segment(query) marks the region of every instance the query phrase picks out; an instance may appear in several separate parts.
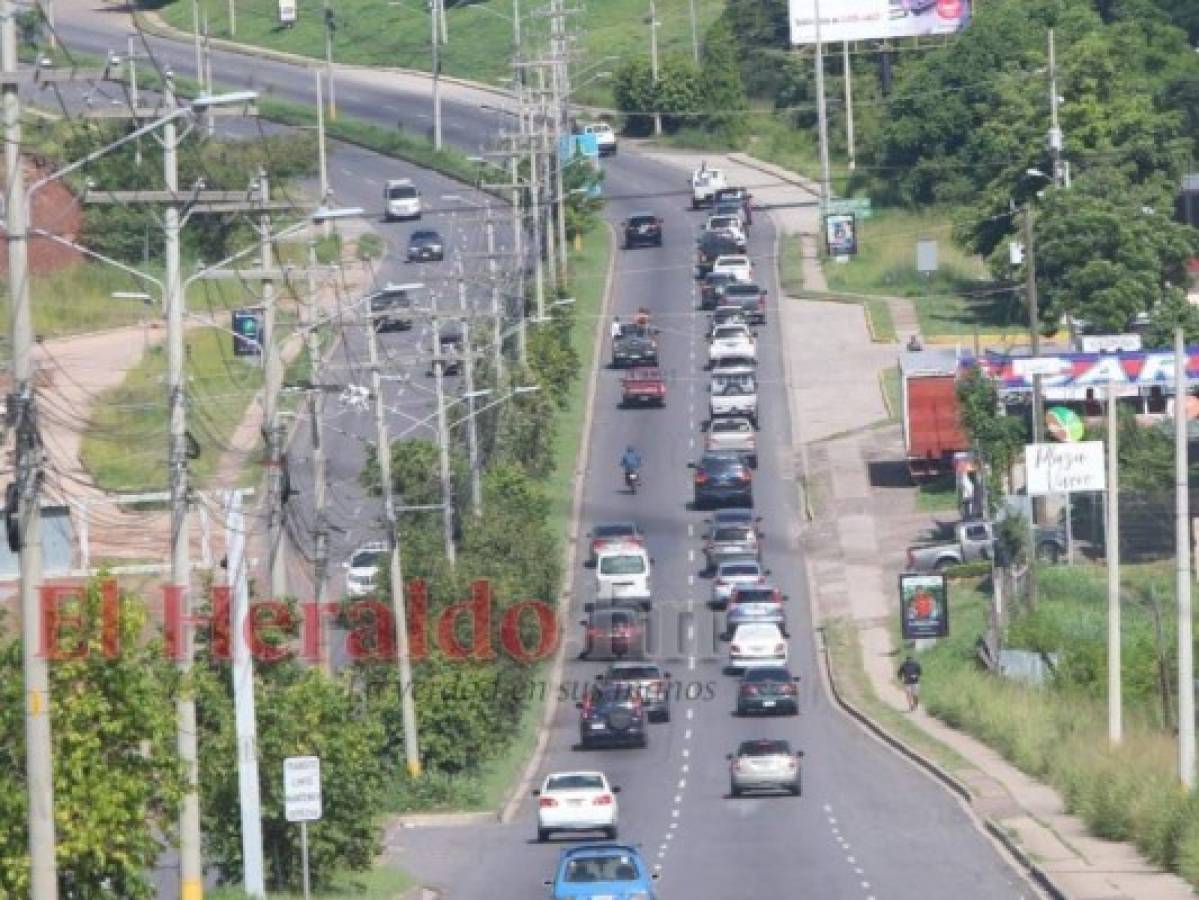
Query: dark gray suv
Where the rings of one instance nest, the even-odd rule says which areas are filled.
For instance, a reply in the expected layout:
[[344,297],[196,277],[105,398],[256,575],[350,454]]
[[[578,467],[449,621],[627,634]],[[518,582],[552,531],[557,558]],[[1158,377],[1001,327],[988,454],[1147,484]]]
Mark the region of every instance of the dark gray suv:
[[648,745],[647,717],[637,685],[628,683],[592,687],[584,701],[575,704],[580,711],[580,743],[584,750],[600,745],[619,745],[644,747]]

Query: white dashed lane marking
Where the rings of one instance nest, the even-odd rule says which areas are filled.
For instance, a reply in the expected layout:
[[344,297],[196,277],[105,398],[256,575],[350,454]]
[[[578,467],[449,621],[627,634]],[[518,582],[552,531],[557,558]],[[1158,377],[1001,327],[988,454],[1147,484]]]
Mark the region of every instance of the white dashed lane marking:
[[[849,851],[852,847],[842,834],[838,826],[838,819],[832,814],[833,810],[830,804],[822,804],[832,836],[843,851]],[[862,866],[858,865],[856,857],[846,852],[845,860],[859,880],[860,885],[863,890],[869,892],[871,888],[870,882],[864,878],[865,872]],[[875,900],[874,896],[869,894],[865,900]]]

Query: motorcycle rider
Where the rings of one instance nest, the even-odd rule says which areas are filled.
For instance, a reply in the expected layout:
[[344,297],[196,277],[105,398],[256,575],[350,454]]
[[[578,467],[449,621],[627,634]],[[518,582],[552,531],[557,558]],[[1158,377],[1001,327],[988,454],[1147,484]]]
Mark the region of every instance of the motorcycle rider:
[[638,473],[642,463],[641,457],[633,447],[629,445],[621,459],[620,464],[625,474],[626,482]]

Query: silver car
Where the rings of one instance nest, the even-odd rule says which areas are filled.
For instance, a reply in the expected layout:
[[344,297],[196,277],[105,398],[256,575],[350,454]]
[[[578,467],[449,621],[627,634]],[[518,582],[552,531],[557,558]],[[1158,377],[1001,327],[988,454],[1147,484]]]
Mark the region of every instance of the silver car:
[[730,794],[736,798],[749,791],[786,791],[796,796],[802,793],[800,762],[804,751],[793,751],[786,740],[760,739],[742,742],[735,754],[728,754],[726,758],[730,761]]
[[765,585],[754,585],[736,588],[731,595],[727,607],[725,635],[731,637],[739,625],[754,623],[772,624],[778,626],[784,637],[789,637],[787,625],[785,602],[788,598],[775,588]]
[[[722,562],[741,559],[761,559],[761,550],[756,521],[744,522],[721,521],[709,520],[709,525],[704,535],[703,544],[706,572],[714,573]],[[736,451],[710,451],[714,453],[736,452]]]
[[718,565],[713,583],[709,608],[722,610],[727,608],[729,600],[735,588],[764,585],[768,573],[757,560],[750,558],[744,558],[724,561]]

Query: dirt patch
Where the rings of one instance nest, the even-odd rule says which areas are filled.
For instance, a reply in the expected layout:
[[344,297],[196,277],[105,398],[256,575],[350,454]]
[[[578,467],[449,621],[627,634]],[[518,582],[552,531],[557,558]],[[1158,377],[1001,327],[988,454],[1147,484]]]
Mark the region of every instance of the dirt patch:
[[[53,181],[35,193],[31,213],[30,229],[41,229],[71,241],[77,241],[83,227],[83,207],[77,197],[63,184]],[[43,237],[32,235],[29,244],[29,259],[30,273],[35,276],[48,275],[80,264],[84,258],[80,252]],[[51,172],[26,160],[24,167],[24,176],[27,187]],[[8,274],[8,252],[6,243],[0,246],[0,273]]]

